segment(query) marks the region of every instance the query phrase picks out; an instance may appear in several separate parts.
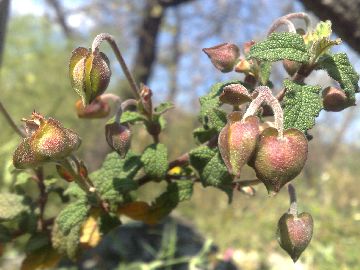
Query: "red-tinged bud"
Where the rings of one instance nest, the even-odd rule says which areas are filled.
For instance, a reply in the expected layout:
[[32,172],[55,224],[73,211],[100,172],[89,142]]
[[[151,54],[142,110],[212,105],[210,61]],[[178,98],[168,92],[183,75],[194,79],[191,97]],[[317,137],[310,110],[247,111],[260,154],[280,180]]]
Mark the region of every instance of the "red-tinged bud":
[[243,120],[241,120],[242,115],[240,111],[236,111],[229,114],[228,118],[228,122],[226,126],[222,129],[219,135],[218,144],[221,155],[224,162],[229,172],[230,173],[239,178],[241,172],[241,168],[246,164],[253,155],[255,150],[259,135],[259,119],[255,116],[250,116]]
[[335,112],[341,111],[346,108],[350,106],[348,99],[345,93],[341,90],[334,87],[326,87],[322,93],[323,101],[323,106],[326,111],[330,111]]
[[152,102],[152,92],[150,88],[145,85],[141,85],[141,89],[140,93],[141,103],[143,109],[147,115],[151,116],[152,114],[153,109]]
[[243,46],[243,48],[245,55],[249,54],[251,48],[256,42],[254,40],[250,40],[252,41],[245,42]]
[[308,213],[304,212],[296,216],[287,213],[283,215],[280,219],[278,223],[278,241],[280,245],[290,256],[295,263],[305,249],[306,249],[310,242],[313,234],[313,221],[312,216]]
[[219,70],[224,73],[232,71],[237,62],[239,57],[240,57],[240,51],[238,47],[234,44],[228,43],[224,43],[213,47],[203,49],[203,52],[207,54],[214,66]]
[[106,139],[110,147],[114,150],[119,154],[121,158],[125,157],[130,147],[131,143],[131,132],[128,126],[115,122],[111,123],[106,124],[105,129],[105,133]]
[[257,177],[264,183],[270,195],[274,195],[287,183],[296,177],[300,173],[306,162],[308,150],[308,142],[304,134],[300,131],[296,129],[289,129],[284,131],[283,138],[279,137],[277,129],[273,128],[267,128],[261,133],[253,163]]
[[111,73],[109,61],[105,54],[97,51],[93,52],[83,47],[79,47],[73,51],[70,61],[69,68],[69,72],[73,89],[80,95],[84,106],[91,103],[97,97],[103,93],[106,89],[110,81]]
[[249,102],[253,99],[252,98],[248,91],[243,85],[239,84],[230,84],[223,88],[223,91],[219,97],[219,100],[223,103],[229,104],[235,106],[239,106],[244,103]]
[[98,118],[104,118],[108,116],[110,112],[110,107],[108,103],[100,98],[101,97],[97,97],[94,101],[85,107],[84,106],[81,100],[78,100],[75,105],[76,107],[78,117],[81,118],[91,119]]
[[[28,134],[29,137],[24,138],[23,140],[17,148],[13,156],[13,162],[15,167],[20,169],[27,168],[33,168],[38,166],[45,162],[58,161],[72,154],[80,145],[81,141],[78,135],[70,129],[64,128],[60,122],[52,118],[46,119],[39,114],[33,113],[32,118],[26,121],[27,130],[31,130]],[[37,129],[34,128],[37,124]],[[32,129],[29,129],[30,125]]]
[[57,172],[61,178],[62,178],[68,182],[71,182],[75,180],[75,176],[65,168],[64,167],[60,165],[56,165]]
[[301,65],[301,63],[285,59],[285,60],[282,61],[283,65],[284,68],[289,75],[292,76],[298,71]]

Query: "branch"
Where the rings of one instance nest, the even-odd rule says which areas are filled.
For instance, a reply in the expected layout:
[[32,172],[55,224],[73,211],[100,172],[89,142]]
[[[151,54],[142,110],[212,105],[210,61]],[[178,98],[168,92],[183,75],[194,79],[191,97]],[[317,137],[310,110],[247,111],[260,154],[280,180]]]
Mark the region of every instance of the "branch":
[[3,115],[8,123],[16,133],[22,137],[26,137],[25,133],[17,126],[3,105],[1,101],[0,102],[0,111]]

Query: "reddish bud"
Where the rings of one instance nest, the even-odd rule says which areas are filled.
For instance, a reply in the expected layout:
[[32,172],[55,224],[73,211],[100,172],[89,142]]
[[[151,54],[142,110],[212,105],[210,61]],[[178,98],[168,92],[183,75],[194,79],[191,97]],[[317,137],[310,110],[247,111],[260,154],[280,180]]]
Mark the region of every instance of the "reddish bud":
[[111,148],[117,152],[120,156],[120,157],[124,158],[128,151],[130,147],[131,143],[131,132],[127,125],[123,125],[119,123],[115,122],[107,124],[106,123],[105,130],[105,134],[107,142]]
[[286,213],[281,217],[278,223],[278,241],[280,245],[290,256],[295,263],[302,253],[310,243],[313,233],[313,221],[312,216],[308,213],[304,212],[296,216]]
[[253,163],[257,177],[264,183],[270,195],[271,194],[275,194],[287,183],[296,177],[300,173],[306,162],[308,150],[308,142],[304,134],[300,131],[296,129],[289,129],[284,131],[283,138],[278,137],[278,131],[274,128],[267,128],[261,133],[260,138]]
[[292,76],[298,71],[301,65],[301,63],[285,59],[285,60],[282,61],[283,65],[284,68],[289,75]]
[[152,92],[150,88],[145,85],[141,85],[141,89],[140,93],[141,103],[143,109],[146,113],[147,115],[151,116],[152,114],[153,109],[152,104]]
[[256,42],[254,40],[250,40],[252,41],[245,42],[243,46],[243,48],[245,55],[249,54],[251,48]]
[[108,116],[110,112],[110,108],[109,104],[105,101],[104,101],[99,97],[97,97],[94,101],[85,107],[84,106],[81,100],[78,100],[75,105],[76,107],[77,114],[79,118],[93,119],[96,118],[104,118]]
[[348,99],[345,93],[341,90],[334,87],[326,87],[322,93],[324,110],[328,111],[337,112],[342,110],[350,106]]
[[[29,137],[24,138],[23,140],[17,148],[13,156],[13,162],[15,167],[20,169],[25,168],[37,167],[44,162],[55,161],[60,160],[68,156],[80,146],[81,141],[78,135],[70,129],[64,128],[60,122],[52,118],[46,119],[42,116],[34,112],[31,119],[25,120],[27,127],[31,126],[31,129],[27,128],[27,130],[30,130]],[[37,129],[34,128],[37,124]]]
[[223,91],[219,97],[220,101],[223,103],[229,104],[234,106],[238,106],[244,103],[249,102],[252,100],[251,96],[248,91],[243,85],[239,84],[230,84],[223,88]]
[[225,43],[212,47],[203,49],[203,52],[207,54],[214,66],[219,70],[224,73],[232,71],[237,62],[239,57],[240,57],[240,51],[238,47],[234,44],[226,43]]
[[71,83],[73,88],[81,97],[82,101],[84,105],[89,104],[105,91],[110,81],[111,73],[109,61],[105,54],[97,51],[93,52],[83,47],[79,47],[73,51],[70,61],[69,68],[69,74],[71,79]]
[[240,175],[241,169],[248,161],[254,153],[258,139],[259,135],[259,121],[257,117],[253,116],[248,116],[245,120],[241,120],[241,112],[236,111],[229,114],[228,118],[228,122],[226,126],[222,129],[219,135],[218,143],[220,152],[223,160],[229,172],[237,177],[241,176]]
[[60,165],[56,165],[56,168],[57,172],[61,178],[62,178],[68,182],[71,182],[75,180],[75,179],[74,175],[65,168],[64,167]]

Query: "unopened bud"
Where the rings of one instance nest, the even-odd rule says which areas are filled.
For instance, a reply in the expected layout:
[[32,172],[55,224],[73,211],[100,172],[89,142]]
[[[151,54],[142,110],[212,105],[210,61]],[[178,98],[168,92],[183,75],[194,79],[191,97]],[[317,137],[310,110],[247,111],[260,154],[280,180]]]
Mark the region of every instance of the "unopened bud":
[[252,41],[245,42],[243,46],[243,48],[245,55],[249,54],[251,48],[256,42],[254,40],[250,40]]
[[313,232],[313,219],[309,213],[304,212],[296,216],[286,213],[281,217],[278,223],[278,241],[280,245],[290,256],[295,263],[306,248],[309,244],[311,240]]
[[283,65],[284,68],[289,75],[292,76],[298,71],[301,65],[301,63],[285,59],[285,60],[282,61]]
[[323,100],[323,105],[325,110],[328,111],[337,112],[342,110],[350,106],[346,94],[341,90],[334,87],[328,87],[326,88],[325,88],[322,94]]
[[107,142],[111,148],[117,152],[120,155],[121,159],[125,157],[130,147],[131,143],[131,132],[128,126],[115,122],[111,123],[106,124],[105,129],[105,134]]
[[219,100],[223,103],[229,104],[234,106],[238,106],[244,103],[249,102],[253,99],[252,98],[250,94],[246,88],[243,85],[239,84],[232,84],[225,86],[223,89],[223,91],[219,97]]
[[100,98],[101,97],[97,97],[95,100],[88,105],[84,107],[84,106],[81,100],[78,100],[75,105],[76,107],[78,117],[81,118],[91,119],[98,118],[104,118],[108,116],[110,112],[110,107],[108,103]]
[[224,73],[232,71],[237,62],[239,57],[240,57],[240,51],[238,47],[234,44],[228,43],[224,43],[213,47],[203,49],[203,52],[207,54],[214,66],[219,70]]
[[239,178],[241,172],[241,168],[250,160],[254,153],[259,136],[259,119],[255,116],[250,116],[243,120],[241,120],[241,112],[236,111],[229,114],[228,118],[228,122],[225,126],[221,131],[219,135],[218,143],[220,152],[223,160],[229,172],[230,173]]
[[97,97],[103,93],[106,89],[110,81],[111,73],[109,61],[105,54],[97,51],[93,52],[83,47],[79,47],[73,51],[70,60],[69,68],[69,72],[73,89],[81,96],[84,106],[91,103]]
[[152,106],[152,92],[150,88],[145,85],[141,85],[141,89],[140,93],[141,103],[143,109],[146,113],[147,115],[151,116],[152,114],[153,107]]
[[[29,124],[31,121],[33,129],[29,135],[30,136],[23,139],[23,140],[17,148],[13,156],[13,162],[15,167],[20,169],[25,168],[31,168],[36,167],[45,162],[55,161],[60,160],[72,154],[73,151],[77,150],[80,145],[81,141],[78,135],[70,129],[64,128],[60,122],[52,118],[46,119],[41,115],[34,113],[31,120],[26,120]],[[34,129],[34,125],[38,125],[38,129]]]
[[241,59],[237,64],[235,67],[235,72],[242,73],[249,73],[251,70],[251,63],[248,61],[244,59]]

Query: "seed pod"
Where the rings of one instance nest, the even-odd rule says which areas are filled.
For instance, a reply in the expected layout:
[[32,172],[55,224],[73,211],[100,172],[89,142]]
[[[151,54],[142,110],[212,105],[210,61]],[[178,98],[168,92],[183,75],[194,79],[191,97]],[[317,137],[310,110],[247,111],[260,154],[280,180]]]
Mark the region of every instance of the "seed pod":
[[323,100],[323,106],[326,111],[330,111],[335,112],[341,111],[346,108],[350,106],[348,99],[345,93],[341,90],[334,87],[328,87],[323,90],[322,94]]
[[240,175],[241,169],[248,161],[252,157],[254,153],[259,136],[259,119],[255,116],[248,116],[245,120],[241,121],[241,112],[236,111],[229,114],[228,118],[228,122],[224,128],[220,131],[218,142],[220,152],[223,160],[229,172],[238,178]]
[[267,128],[261,133],[253,164],[257,177],[264,183],[269,193],[273,195],[277,193],[284,185],[296,177],[300,173],[306,162],[308,150],[308,141],[302,132],[296,129],[289,129],[284,131],[283,138],[278,137],[278,131],[274,128]]
[[223,103],[229,104],[235,106],[239,106],[244,103],[249,102],[253,99],[252,98],[248,91],[243,85],[239,84],[230,84],[223,88],[223,91],[219,97],[219,100]]
[[121,159],[125,157],[130,147],[131,143],[131,132],[128,126],[115,122],[111,123],[106,124],[105,129],[105,134],[107,142],[111,148],[117,152],[120,155]]
[[213,47],[203,49],[203,52],[206,53],[215,67],[216,68],[222,72],[225,73],[232,71],[237,62],[239,57],[240,57],[240,52],[239,47],[234,44],[228,43],[224,43]]
[[35,113],[32,119],[27,121],[34,124],[38,123],[38,129],[32,129],[29,137],[24,138],[15,151],[13,157],[13,162],[15,167],[20,169],[27,168],[33,168],[38,166],[45,162],[55,161],[60,160],[68,156],[80,146],[81,141],[79,136],[73,131],[63,127],[60,122],[52,118],[46,119]]
[[279,244],[290,256],[295,263],[302,253],[310,243],[313,233],[313,221],[312,216],[308,213],[304,212],[296,216],[286,213],[281,217],[278,223],[278,232],[277,230]]
[[69,72],[73,89],[80,95],[84,106],[91,103],[97,97],[103,93],[106,89],[110,81],[111,73],[109,61],[105,54],[97,51],[93,52],[83,47],[79,47],[73,51],[70,61],[69,68]]
[[84,107],[84,106],[81,100],[78,100],[75,105],[76,107],[78,117],[81,118],[91,119],[98,118],[104,118],[108,116],[110,112],[110,108],[109,104],[105,101],[104,101],[99,97],[98,96],[95,100],[88,105]]

